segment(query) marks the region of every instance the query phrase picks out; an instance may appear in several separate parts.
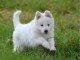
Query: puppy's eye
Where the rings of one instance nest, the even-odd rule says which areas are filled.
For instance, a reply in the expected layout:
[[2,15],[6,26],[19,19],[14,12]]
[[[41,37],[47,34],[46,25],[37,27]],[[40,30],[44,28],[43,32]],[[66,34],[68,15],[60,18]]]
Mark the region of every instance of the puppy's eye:
[[40,25],[43,26],[43,24]]
[[47,25],[50,26],[50,24]]

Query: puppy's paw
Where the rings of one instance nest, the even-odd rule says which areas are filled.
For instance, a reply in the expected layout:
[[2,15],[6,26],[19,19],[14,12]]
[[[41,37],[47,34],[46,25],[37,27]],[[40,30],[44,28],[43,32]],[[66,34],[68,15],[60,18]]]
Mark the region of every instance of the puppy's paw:
[[56,51],[56,48],[55,47],[51,47],[50,50],[50,51],[54,51],[52,50]]

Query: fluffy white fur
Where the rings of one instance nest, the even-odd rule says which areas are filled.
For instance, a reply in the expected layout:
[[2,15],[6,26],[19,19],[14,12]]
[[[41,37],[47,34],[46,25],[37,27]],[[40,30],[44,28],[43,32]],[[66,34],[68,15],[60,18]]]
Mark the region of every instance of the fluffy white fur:
[[[21,24],[19,20],[19,16],[21,12],[19,9],[18,11],[16,11],[13,15],[13,21],[14,27],[13,38],[14,52],[18,50],[23,51],[24,49],[25,48],[30,47],[34,47],[40,45],[41,45],[46,48],[50,50],[50,51],[55,50],[56,50],[54,40],[54,20],[51,13],[49,13],[51,12],[47,10],[43,13],[42,13],[38,11],[36,13],[34,18],[30,23],[26,24]],[[47,31],[47,32],[44,31],[48,30]]]

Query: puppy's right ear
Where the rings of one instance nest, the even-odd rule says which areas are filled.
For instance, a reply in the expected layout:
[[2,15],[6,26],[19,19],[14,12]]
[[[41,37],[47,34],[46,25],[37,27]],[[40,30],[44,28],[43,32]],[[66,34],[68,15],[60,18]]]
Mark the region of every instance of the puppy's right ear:
[[46,10],[45,13],[46,17],[52,18],[52,15],[50,11],[48,10]]
[[41,17],[41,12],[37,11],[35,17],[37,20]]

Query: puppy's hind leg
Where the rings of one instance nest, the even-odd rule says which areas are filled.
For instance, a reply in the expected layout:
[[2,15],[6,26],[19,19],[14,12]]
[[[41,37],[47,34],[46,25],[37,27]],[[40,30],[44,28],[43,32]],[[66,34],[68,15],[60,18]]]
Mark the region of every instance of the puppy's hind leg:
[[25,46],[19,45],[21,46],[14,45],[13,53],[14,52],[18,51],[16,52],[22,51],[20,52],[25,52],[27,50],[23,47]]
[[14,45],[13,52],[16,52],[18,48],[16,47],[18,46]]
[[14,47],[13,48],[13,52],[16,52],[18,50],[19,46],[19,45],[16,39],[13,39],[13,43]]

